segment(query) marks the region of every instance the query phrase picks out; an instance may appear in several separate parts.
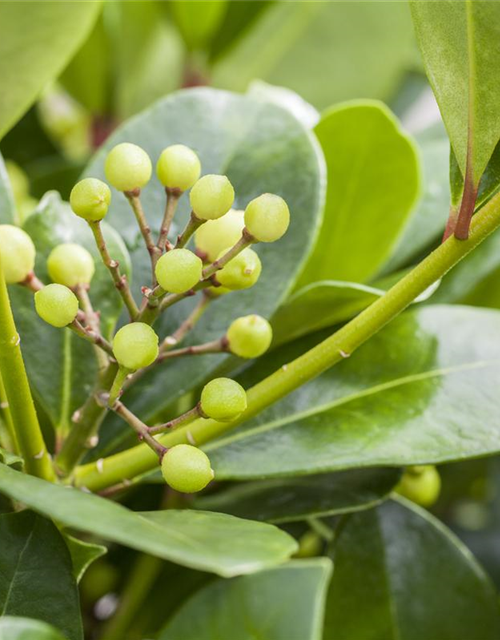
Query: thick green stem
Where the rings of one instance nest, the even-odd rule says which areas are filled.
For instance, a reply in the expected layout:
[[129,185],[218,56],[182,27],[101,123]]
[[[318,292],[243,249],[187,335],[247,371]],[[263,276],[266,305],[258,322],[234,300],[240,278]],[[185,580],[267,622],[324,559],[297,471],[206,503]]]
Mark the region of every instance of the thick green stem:
[[16,329],[2,268],[0,263],[0,373],[2,377],[6,396],[19,450],[25,461],[26,472],[51,481],[55,480],[55,475],[49,455],[42,434],[35,409],[23,361],[20,344],[20,337]]
[[[5,389],[1,375],[0,376],[0,415],[3,420],[3,424],[0,424],[0,442],[5,448],[14,453],[19,454],[19,447],[12,418],[10,411]],[[1,430],[3,426],[5,430]]]
[[[379,299],[334,334],[298,358],[283,367],[250,389],[247,394],[248,407],[238,420],[227,423],[219,423],[213,420],[200,419],[160,438],[162,445],[169,447],[179,443],[194,443],[200,445],[218,436],[250,418],[348,356],[406,308],[431,285],[442,277],[500,225],[500,193],[487,203],[473,219],[468,240],[460,241],[453,236],[441,245]],[[147,472],[157,465],[156,456],[145,447],[141,445],[102,460],[98,469],[95,463],[82,466],[75,473],[76,484],[96,491]]]

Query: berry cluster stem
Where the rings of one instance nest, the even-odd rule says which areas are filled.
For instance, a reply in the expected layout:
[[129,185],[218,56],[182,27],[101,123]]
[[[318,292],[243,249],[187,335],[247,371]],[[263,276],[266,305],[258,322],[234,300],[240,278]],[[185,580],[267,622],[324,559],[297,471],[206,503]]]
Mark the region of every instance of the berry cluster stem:
[[[80,284],[75,287],[75,292],[80,302],[80,304],[85,314],[85,319],[89,329],[89,334],[91,338],[95,338],[95,353],[98,366],[100,371],[104,370],[107,366],[109,362],[104,351],[113,356],[111,345],[104,339],[100,333],[100,323],[99,316],[94,310],[88,292],[88,285],[84,285]],[[77,317],[76,321],[79,325],[79,320]],[[108,349],[108,346],[111,350],[111,353]]]
[[178,238],[175,248],[184,248],[193,234],[205,221],[200,219],[196,216],[194,212],[191,212],[190,218],[185,228]]
[[228,350],[228,343],[226,338],[221,338],[199,345],[195,345],[177,349],[175,350],[169,350],[162,353],[158,356],[157,362],[161,362],[167,359],[171,358],[194,355],[201,355],[218,353],[222,353]]
[[239,241],[220,258],[215,261],[211,264],[204,268],[202,273],[203,279],[207,279],[214,275],[219,270],[223,268],[226,264],[254,242],[256,241],[245,228]]
[[156,434],[164,432],[169,431],[192,422],[198,417],[202,416],[200,404],[198,403],[196,406],[183,414],[163,424],[151,427],[148,427],[148,432],[151,434]]
[[112,406],[112,410],[131,426],[136,432],[140,440],[141,440],[161,459],[168,449],[165,447],[152,436],[147,425],[140,420],[137,416],[125,407],[125,405],[119,401],[116,401]]
[[167,248],[171,248],[168,242],[168,236],[171,224],[175,215],[179,199],[182,193],[179,189],[171,189],[167,187],[165,188],[166,196],[166,203],[164,215],[161,226],[157,245],[161,253]]
[[[113,352],[111,344],[99,333],[89,327],[85,329],[76,318],[68,327],[70,329],[80,337],[94,345],[99,349],[100,353],[104,352],[113,357]],[[104,366],[107,366],[107,358],[104,362]],[[99,365],[103,364],[99,359]]]
[[133,211],[142,235],[151,260],[153,283],[156,283],[155,273],[154,272],[156,263],[162,252],[160,248],[154,243],[150,228],[145,215],[140,198],[140,189],[133,190],[135,191],[123,192],[129,202]]

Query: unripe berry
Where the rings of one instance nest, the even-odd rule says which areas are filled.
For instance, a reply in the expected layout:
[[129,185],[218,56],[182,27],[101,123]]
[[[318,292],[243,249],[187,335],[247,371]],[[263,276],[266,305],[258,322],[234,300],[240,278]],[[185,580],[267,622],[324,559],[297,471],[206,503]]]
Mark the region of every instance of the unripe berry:
[[158,160],[156,167],[157,176],[160,181],[165,187],[185,191],[191,188],[199,178],[201,170],[201,165],[197,154],[187,146],[179,144],[170,146],[163,150]]
[[215,220],[225,215],[230,209],[234,201],[235,193],[232,185],[226,176],[220,175],[206,175],[196,182],[190,193],[190,200],[192,209],[198,219],[205,220]]
[[236,319],[231,325],[227,332],[226,337],[229,343],[229,348],[231,352],[240,357],[245,358],[256,358],[266,352],[270,345],[272,340],[272,328],[268,321],[259,315],[250,315]]
[[73,188],[70,195],[70,204],[72,209],[75,214],[90,222],[96,222],[101,220],[106,216],[111,200],[111,192],[107,184],[95,178],[87,178],[78,182]]
[[110,184],[120,191],[127,192],[144,187],[149,181],[151,177],[152,169],[151,161],[147,153],[140,147],[134,144],[125,142],[117,145],[108,153],[105,163],[105,175]]
[[36,292],[34,297],[35,307],[38,314],[45,322],[59,328],[64,327],[73,322],[77,315],[79,306],[77,296],[67,287],[60,284],[50,284]]
[[200,491],[207,486],[214,476],[208,456],[201,450],[193,446],[185,444],[180,444],[174,446],[168,450],[162,458],[161,467],[162,474],[167,484],[175,490],[184,493],[194,493]]
[[201,259],[189,250],[181,248],[170,251],[163,255],[158,261],[155,270],[156,277],[160,286],[167,292],[179,294],[187,292],[191,289],[200,281],[203,265]]
[[405,472],[398,485],[396,491],[405,497],[422,506],[428,507],[434,504],[439,497],[441,486],[441,481],[439,473],[434,466],[428,465],[421,466],[409,467]]
[[201,396],[200,403],[201,410],[205,416],[209,417],[221,422],[230,421],[238,417],[247,408],[247,402],[246,393],[242,386],[235,381],[227,378],[216,378],[208,383],[203,389]]
[[285,201],[279,196],[267,193],[256,198],[249,203],[245,211],[245,225],[249,233],[257,240],[261,242],[274,242],[283,236],[287,230],[289,225],[290,217],[289,209]]
[[[231,260],[221,270],[217,271],[216,276],[217,281],[223,286],[231,290],[239,290],[248,288],[254,285],[259,279],[262,268],[260,260],[256,252],[249,248],[246,248]],[[223,251],[218,257],[219,260],[227,251]]]
[[36,250],[32,241],[28,234],[21,229],[12,225],[0,225],[0,258],[2,261],[2,266],[5,279],[8,284],[18,283],[24,281],[28,275],[32,272],[34,267]]
[[218,255],[235,245],[237,241],[241,238],[244,226],[244,211],[231,209],[228,213],[216,220],[212,220],[208,221],[198,228],[195,234],[195,241],[196,249],[201,253],[206,255],[207,261],[211,262],[215,261]]
[[67,243],[59,245],[53,249],[48,258],[47,263],[48,272],[53,281],[71,288],[81,284],[86,285],[90,284],[95,271],[95,266],[94,261],[90,253],[83,247],[79,245],[71,243]]
[[158,337],[154,330],[147,324],[139,322],[134,322],[123,327],[115,334],[113,341],[113,353],[118,363],[124,368],[134,371],[148,366],[154,362],[158,355]]

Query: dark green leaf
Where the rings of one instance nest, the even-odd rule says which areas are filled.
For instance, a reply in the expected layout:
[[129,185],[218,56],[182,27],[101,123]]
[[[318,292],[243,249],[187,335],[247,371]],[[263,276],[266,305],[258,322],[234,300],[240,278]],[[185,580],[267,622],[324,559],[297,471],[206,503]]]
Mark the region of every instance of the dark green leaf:
[[405,501],[395,503],[389,502],[376,509],[349,516],[339,527],[332,554],[335,565],[334,576],[327,600],[324,640],[420,640],[424,638],[444,640],[494,640],[500,636],[500,618],[496,593],[489,579],[470,553],[450,531],[425,511]]
[[0,619],[0,638],[3,640],[66,640],[56,628],[41,621],[28,618],[8,616],[2,616]]
[[73,574],[78,584],[91,564],[100,557],[106,554],[107,548],[101,545],[87,542],[80,540],[66,533],[62,533],[71,556],[73,568]]

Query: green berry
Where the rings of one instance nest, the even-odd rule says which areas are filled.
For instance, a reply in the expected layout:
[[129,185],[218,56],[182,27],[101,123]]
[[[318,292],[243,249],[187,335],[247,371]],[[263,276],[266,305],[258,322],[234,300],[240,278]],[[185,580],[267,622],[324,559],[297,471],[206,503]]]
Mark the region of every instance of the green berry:
[[167,484],[175,490],[184,493],[194,493],[200,491],[205,488],[214,477],[214,473],[211,467],[209,458],[204,452],[193,446],[185,444],[180,444],[174,446],[168,450],[162,458],[161,467],[162,474]]
[[246,393],[242,386],[235,381],[227,378],[218,378],[211,381],[204,387],[201,395],[200,404],[201,409],[204,415],[215,420],[222,422],[230,421],[238,417],[247,407],[247,402]]
[[396,489],[396,491],[405,497],[422,506],[428,507],[434,504],[439,497],[441,486],[441,481],[439,473],[434,466],[428,465],[423,466],[409,467],[405,472],[401,480]]
[[290,217],[289,209],[285,201],[279,196],[267,193],[256,198],[249,203],[245,211],[245,224],[248,231],[255,239],[261,242],[274,242],[283,236],[289,227]]
[[12,225],[0,225],[0,257],[2,260],[3,271],[6,282],[10,284],[21,282],[33,271],[36,252],[34,244],[28,234],[21,229]]
[[[259,279],[262,268],[260,260],[256,252],[249,248],[246,248],[231,260],[221,269],[216,274],[217,281],[223,286],[231,290],[237,290],[249,288],[255,284]],[[223,251],[218,257],[219,260],[227,251]]]
[[227,177],[222,175],[206,175],[196,182],[190,193],[190,200],[192,209],[198,219],[205,220],[215,220],[225,215],[230,209],[234,201],[235,196],[233,187]]
[[107,179],[113,187],[120,191],[128,192],[143,188],[149,181],[151,177],[152,169],[151,161],[147,153],[140,147],[134,144],[125,142],[117,145],[108,153],[105,163],[105,174]]
[[156,333],[149,325],[139,322],[134,322],[123,327],[115,334],[113,341],[113,353],[118,363],[123,367],[132,371],[147,367],[155,361],[158,355],[158,345],[159,339]]
[[36,311],[43,320],[52,326],[60,328],[68,325],[73,322],[77,315],[79,305],[78,300],[74,293],[66,286],[59,284],[50,284],[36,292],[34,298]]
[[160,286],[167,292],[179,294],[187,292],[191,289],[200,281],[203,265],[201,259],[189,250],[181,248],[170,251],[163,255],[158,261],[155,270],[156,277]]
[[268,321],[259,315],[250,315],[236,319],[231,325],[227,332],[226,337],[229,342],[229,348],[231,352],[240,357],[245,358],[256,358],[266,352],[270,345],[272,340],[272,328]]
[[87,178],[78,182],[73,188],[70,195],[70,205],[75,214],[90,222],[96,222],[101,220],[106,216],[111,200],[111,192],[107,184],[95,178]]
[[191,188],[199,178],[201,170],[201,165],[198,157],[195,152],[188,147],[180,144],[170,146],[163,150],[158,160],[156,167],[157,176],[160,181],[165,187],[185,191]]
[[244,211],[231,209],[228,213],[216,220],[209,220],[198,228],[195,234],[195,244],[198,251],[205,256],[207,261],[214,262],[219,254],[235,245],[237,241],[241,238],[244,227]]
[[90,284],[95,271],[95,266],[94,261],[91,255],[86,249],[79,245],[71,243],[68,243],[59,245],[53,249],[48,258],[47,265],[48,271],[50,276],[53,281],[71,288],[81,284],[86,285]]

